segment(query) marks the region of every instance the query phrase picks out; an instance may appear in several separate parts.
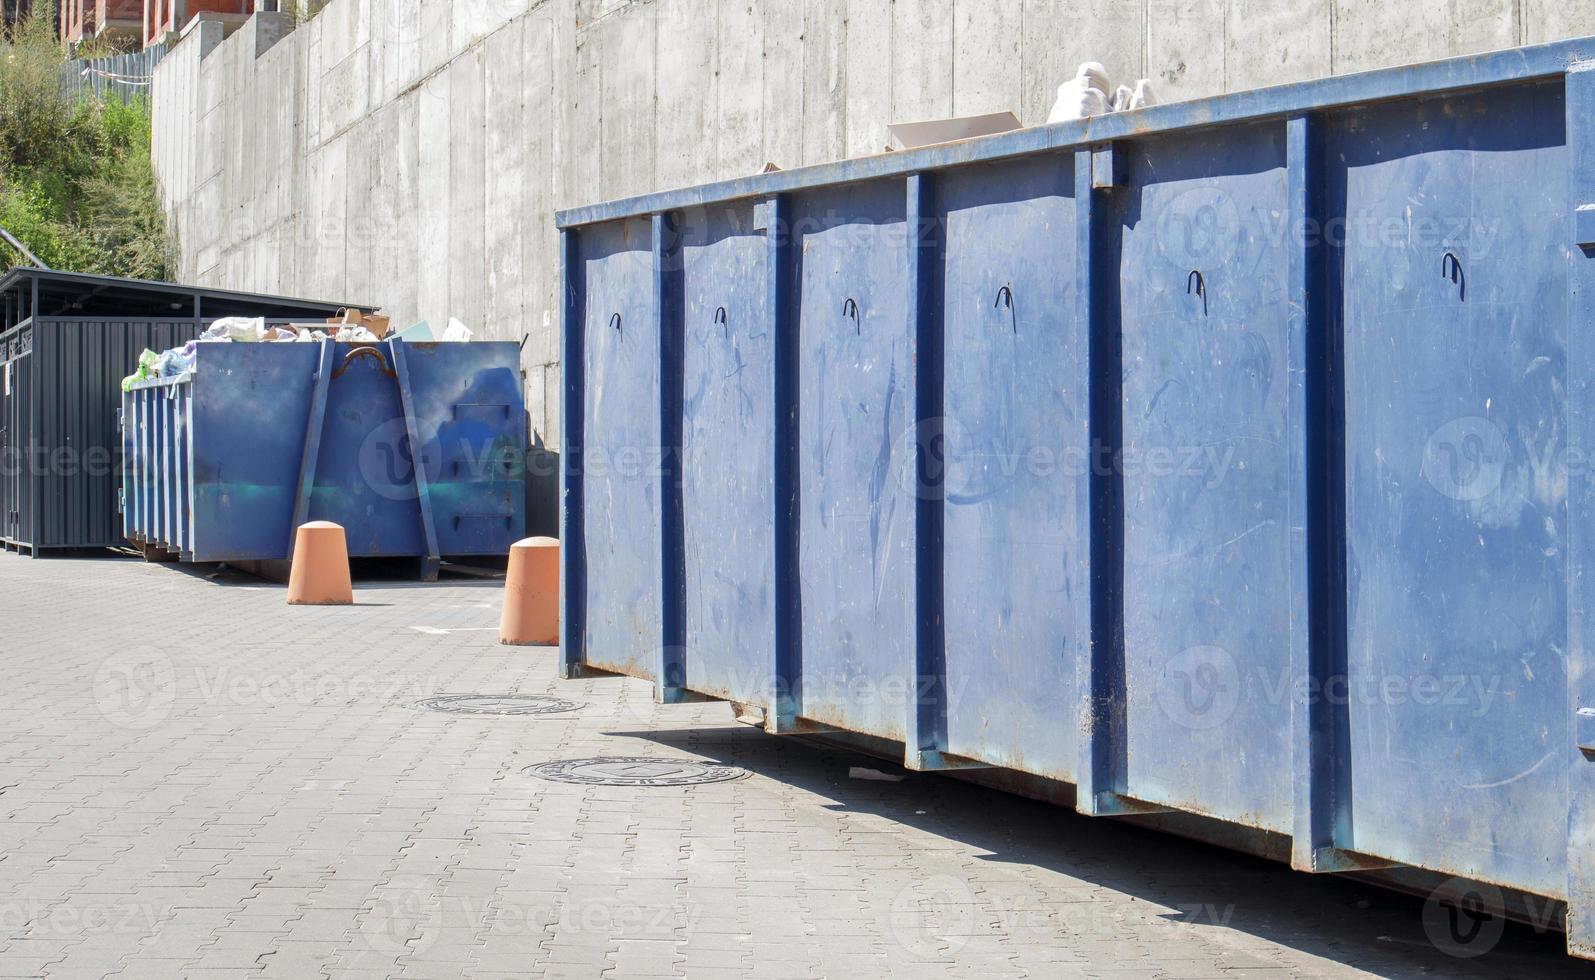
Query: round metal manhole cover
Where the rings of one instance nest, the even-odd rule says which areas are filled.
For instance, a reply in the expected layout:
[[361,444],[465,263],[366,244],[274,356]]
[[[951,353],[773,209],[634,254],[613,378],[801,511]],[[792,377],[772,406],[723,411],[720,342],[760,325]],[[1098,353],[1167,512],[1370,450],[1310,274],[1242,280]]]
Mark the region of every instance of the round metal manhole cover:
[[688,760],[673,760],[643,757],[601,757],[551,762],[528,767],[526,773],[551,781],[590,785],[623,786],[686,786],[729,781],[748,776],[748,771],[738,767]]
[[536,715],[569,712],[584,707],[581,703],[547,695],[534,695],[449,694],[435,696],[422,700],[418,706],[430,710],[452,713],[479,715]]

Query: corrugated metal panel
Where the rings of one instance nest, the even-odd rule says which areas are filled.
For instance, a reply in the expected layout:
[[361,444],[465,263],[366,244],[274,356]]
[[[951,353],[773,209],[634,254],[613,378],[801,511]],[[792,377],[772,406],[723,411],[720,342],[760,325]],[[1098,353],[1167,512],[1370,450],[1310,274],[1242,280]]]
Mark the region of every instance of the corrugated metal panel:
[[117,498],[120,482],[120,442],[116,429],[120,380],[133,370],[142,349],[160,351],[185,343],[200,333],[199,321],[136,319],[112,320],[43,320],[40,325],[33,375],[40,388],[40,414],[33,431],[40,450],[29,465],[39,473],[40,495],[37,511],[37,540],[30,542],[40,548],[108,547],[122,544]]

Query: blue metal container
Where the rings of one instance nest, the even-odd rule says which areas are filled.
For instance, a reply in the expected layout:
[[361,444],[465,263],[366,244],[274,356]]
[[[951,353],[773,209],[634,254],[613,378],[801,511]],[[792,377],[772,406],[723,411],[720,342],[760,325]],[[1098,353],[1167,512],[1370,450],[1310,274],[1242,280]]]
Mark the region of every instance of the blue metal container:
[[1082,813],[1203,818],[1192,832],[1231,841],[1230,827],[1275,842],[1302,871],[1432,871],[1544,899],[1578,955],[1595,956],[1595,663],[1582,638],[1595,610],[1594,348],[1583,343],[1595,306],[1595,44],[1589,39],[1218,97],[561,212],[565,287],[564,666],[570,676],[590,668],[649,678],[664,702],[705,695],[760,707],[771,733],[843,732],[900,742],[910,769],[993,769],[1074,785]]
[[125,534],[129,540],[199,562],[267,562],[288,559],[296,527],[310,520],[334,521],[345,528],[351,557],[420,558],[424,577],[433,577],[441,557],[503,555],[525,531],[525,424],[517,345],[510,343],[407,344],[397,340],[384,343],[200,343],[193,372],[139,384],[123,396]]

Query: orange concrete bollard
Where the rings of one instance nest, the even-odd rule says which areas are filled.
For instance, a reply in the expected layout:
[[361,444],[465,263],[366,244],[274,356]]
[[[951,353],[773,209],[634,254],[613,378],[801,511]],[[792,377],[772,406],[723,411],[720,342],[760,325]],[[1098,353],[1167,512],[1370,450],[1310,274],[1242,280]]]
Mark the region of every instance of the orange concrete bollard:
[[318,521],[304,524],[297,529],[292,563],[289,576],[288,601],[289,605],[349,605],[353,604],[351,575],[344,527],[334,523]]
[[556,538],[534,537],[521,540],[513,545],[509,556],[500,631],[500,643],[510,645],[557,645],[559,641],[559,543]]

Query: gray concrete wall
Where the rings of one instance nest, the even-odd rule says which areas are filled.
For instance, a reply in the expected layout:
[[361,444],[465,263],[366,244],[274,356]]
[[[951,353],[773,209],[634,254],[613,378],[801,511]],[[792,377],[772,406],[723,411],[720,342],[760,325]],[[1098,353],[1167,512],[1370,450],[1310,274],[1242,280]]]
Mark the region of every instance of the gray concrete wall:
[[756,172],[769,160],[787,168],[879,151],[889,122],[1013,109],[1026,125],[1044,122],[1057,86],[1084,59],[1101,60],[1116,77],[1152,77],[1164,101],[1595,33],[1595,3],[1560,0],[335,0],[318,18],[284,38],[265,14],[224,42],[214,30],[183,41],[159,67],[154,81],[156,170],[180,245],[182,280],[244,289],[384,304],[399,322],[457,316],[485,337],[527,340],[527,398],[537,431],[552,446],[559,442],[556,250],[552,213],[558,208]]

